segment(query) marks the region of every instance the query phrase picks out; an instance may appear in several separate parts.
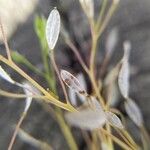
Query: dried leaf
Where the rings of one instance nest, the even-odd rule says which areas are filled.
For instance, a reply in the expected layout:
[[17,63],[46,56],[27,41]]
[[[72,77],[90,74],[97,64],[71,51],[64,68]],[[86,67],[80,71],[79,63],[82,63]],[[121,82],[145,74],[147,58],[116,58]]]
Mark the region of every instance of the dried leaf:
[[93,18],[94,16],[94,1],[92,0],[79,0],[80,4],[81,4],[82,8],[87,16],[90,18]]
[[118,32],[117,28],[113,28],[110,32],[107,38],[105,48],[106,46],[106,51],[107,55],[109,55],[110,56],[113,52],[116,45],[118,41]]
[[108,122],[112,125],[118,128],[123,129],[124,127],[121,121],[118,117],[116,117],[118,116],[113,113],[108,111],[106,112],[105,113],[106,117]]
[[66,113],[65,117],[68,122],[68,123],[72,125],[83,129],[92,130],[97,129],[103,126],[106,120],[104,113],[101,111],[95,111],[89,108],[87,109],[85,109],[78,112]]
[[125,103],[125,109],[127,113],[130,118],[137,126],[141,127],[143,124],[143,117],[139,107],[138,106],[132,99],[127,99],[127,101]]
[[15,81],[9,76],[7,72],[5,72],[5,71],[0,65],[0,76],[5,80],[13,84],[15,84]]
[[130,76],[129,64],[128,60],[129,54],[129,50],[131,50],[127,48],[131,48],[127,46],[127,43],[124,43],[124,56],[123,56],[121,68],[119,72],[118,82],[121,94],[125,97],[123,98],[128,98],[129,90],[129,74]]
[[46,24],[46,37],[49,47],[51,50],[54,49],[55,46],[58,39],[58,38],[60,31],[60,16],[58,10],[55,8],[51,11]]
[[68,87],[75,91],[75,92],[86,96],[87,94],[85,90],[81,84],[80,84],[79,80],[70,73],[65,70],[61,70],[61,77],[62,79]]

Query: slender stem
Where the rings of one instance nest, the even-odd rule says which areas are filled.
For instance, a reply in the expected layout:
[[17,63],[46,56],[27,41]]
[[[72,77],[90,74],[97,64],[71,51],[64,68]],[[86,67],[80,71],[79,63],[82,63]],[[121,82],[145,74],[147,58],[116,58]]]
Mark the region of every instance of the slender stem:
[[113,0],[112,4],[104,20],[99,28],[98,32],[97,33],[98,38],[102,33],[106,27],[109,21],[114,13],[114,12],[116,9],[118,5],[119,1],[120,0]]
[[76,56],[81,65],[86,72],[88,74],[89,74],[89,70],[81,57],[81,56],[78,50],[75,46],[70,40],[66,40],[66,44],[69,46]]
[[97,38],[94,33],[93,35],[92,33],[92,46],[91,50],[90,65],[90,72],[89,76],[91,80],[93,87],[96,93],[96,94],[101,102],[102,105],[104,106],[103,98],[101,96],[99,92],[99,90],[96,82],[94,70],[95,62],[96,49],[97,45]]
[[102,17],[103,17],[107,4],[108,0],[103,0],[101,9],[100,10],[99,14],[96,25],[96,29],[98,29],[102,21]]
[[100,93],[100,92],[95,79],[93,75],[91,75],[89,76],[94,89],[96,93],[96,95],[98,98],[103,108],[105,108],[104,100]]
[[123,135],[125,134],[120,131],[121,130],[116,129],[117,132],[123,139],[130,147],[135,149],[136,148],[138,147],[134,141],[133,143],[130,139],[130,136],[129,138],[125,136],[127,135]]
[[97,146],[99,146],[98,143],[98,138],[97,133],[98,132],[94,131],[91,133],[92,139],[91,148],[92,150],[96,150],[100,148]]
[[128,139],[131,144],[136,148],[139,147],[137,145],[129,134],[126,130],[121,130],[120,133],[122,132],[124,136]]
[[90,73],[94,75],[94,69],[95,63],[95,59],[97,44],[97,37],[95,36],[95,32],[92,36],[92,46],[91,50],[90,63]]
[[30,97],[38,99],[43,99],[47,97],[40,95],[34,95],[28,96],[24,94],[13,93],[11,92],[5,91],[0,89],[0,95],[2,96],[14,98],[25,98]]
[[61,126],[62,133],[63,131],[64,137],[65,137],[69,147],[70,147],[70,150],[78,150],[78,147],[73,136],[69,127],[66,123],[61,113],[61,110],[58,108],[56,111],[55,116],[56,114],[57,120],[58,121],[60,128]]
[[[112,140],[108,135],[108,141],[111,148],[111,150],[114,150],[114,148]],[[111,135],[111,128],[109,124],[107,122],[106,124],[106,128],[109,134],[110,133]]]
[[[111,139],[118,144],[118,145],[126,150],[133,150],[134,149],[129,148],[130,147],[121,141],[121,140],[114,136],[113,135],[102,128],[100,129],[101,131],[102,132],[107,135],[110,136]],[[135,148],[134,150],[137,150]]]
[[41,54],[42,52],[42,57],[45,71],[45,79],[47,80],[49,87],[50,85],[51,90],[54,90],[55,80],[56,79],[51,79],[55,77],[50,74],[50,69],[48,63],[49,65],[48,60],[48,56],[44,49],[42,49]]
[[24,111],[20,118],[18,122],[12,137],[10,143],[8,147],[8,150],[11,150],[15,141],[18,131],[27,113],[25,112]]
[[57,65],[55,61],[53,49],[52,51],[49,55],[50,57],[54,68],[58,77],[62,87],[64,95],[65,95],[65,100],[66,98],[67,103],[69,103],[69,100],[65,86],[61,78]]
[[26,132],[21,129],[20,128],[18,134],[22,140],[33,145],[33,146],[37,147],[42,150],[52,150],[52,147],[47,143],[43,141],[36,139],[32,136]]
[[68,104],[66,104],[57,99],[52,95],[48,92],[34,80],[29,76],[22,70],[13,62],[8,60],[1,55],[0,56],[0,61],[1,61],[9,66],[17,72],[23,77],[29,81],[31,83],[46,96],[46,99],[42,99],[46,102],[49,103],[49,102],[59,107],[69,111],[76,111],[76,110],[72,105]]
[[5,47],[8,59],[11,61],[12,61],[12,60],[11,56],[10,51],[7,40],[4,30],[3,25],[1,19],[0,20],[0,27],[2,35],[3,40]]
[[27,60],[22,63],[27,66],[29,69],[33,71],[39,75],[43,77],[46,75],[42,72],[35,66]]
[[144,137],[145,135],[146,140],[150,142],[150,137],[146,130],[147,129],[143,126],[140,128],[143,133]]

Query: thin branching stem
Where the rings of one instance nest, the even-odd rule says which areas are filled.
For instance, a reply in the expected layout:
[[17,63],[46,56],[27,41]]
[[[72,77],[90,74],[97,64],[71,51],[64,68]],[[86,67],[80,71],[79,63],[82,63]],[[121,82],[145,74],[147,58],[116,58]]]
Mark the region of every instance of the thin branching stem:
[[119,1],[120,0],[113,0],[113,1],[109,9],[109,11],[108,11],[104,20],[100,26],[97,33],[97,35],[99,38],[105,29],[107,25],[115,11],[118,5]]
[[130,141],[130,143],[136,147],[138,147],[136,143],[135,143],[133,139],[126,130],[120,130],[120,132],[122,132],[125,137]]
[[116,143],[125,150],[135,150],[137,149],[133,149],[131,148],[119,139],[104,129],[102,128],[101,127],[100,131],[107,135]]
[[55,105],[66,110],[71,111],[76,111],[76,110],[72,105],[68,104],[66,104],[57,99],[47,91],[40,85],[34,80],[29,76],[21,69],[17,66],[14,62],[10,61],[1,55],[0,56],[0,61],[1,61],[9,66],[17,72],[23,77],[26,79],[40,91],[46,96],[46,99],[43,99],[45,102],[54,104]]
[[24,94],[13,93],[11,92],[5,91],[0,89],[0,95],[3,96],[8,97],[21,99],[19,98],[25,98],[30,97],[38,99],[44,99],[47,97],[40,95],[33,95],[29,96],[28,94],[28,96]]
[[66,140],[70,149],[71,150],[78,150],[78,147],[73,136],[71,132],[71,130],[67,124],[66,123],[63,117],[60,109],[57,109],[55,114],[57,118],[57,120],[59,124],[59,126],[60,126]]
[[2,35],[3,40],[5,47],[8,59],[11,61],[12,61],[10,50],[8,44],[6,36],[4,30],[3,25],[1,19],[0,20],[0,28]]
[[17,134],[22,123],[27,113],[25,112],[24,111],[20,118],[17,124],[14,132],[9,145],[8,148],[8,150],[11,150],[15,141]]
[[87,74],[89,74],[89,70],[81,57],[81,56],[78,50],[74,44],[69,40],[66,40],[66,44],[69,46],[76,56],[81,65]]
[[107,5],[108,0],[103,0],[101,9],[100,10],[98,18],[96,24],[96,29],[98,29],[102,21],[103,16]]
[[23,130],[21,129],[20,128],[18,134],[22,140],[28,143],[31,143],[32,145],[41,149],[48,150],[53,150],[51,146],[47,143],[45,141],[41,141],[41,140],[35,138]]
[[51,53],[49,53],[51,60],[52,63],[56,73],[60,82],[61,86],[63,90],[64,96],[65,94],[65,98],[68,104],[69,102],[70,104],[67,92],[64,84],[61,78],[59,70],[55,61],[54,55],[54,51],[52,49]]
[[[108,140],[111,150],[114,150],[114,147],[112,139],[108,136]],[[109,134],[110,133],[111,135],[111,128],[109,124],[110,123],[106,123],[106,128]]]

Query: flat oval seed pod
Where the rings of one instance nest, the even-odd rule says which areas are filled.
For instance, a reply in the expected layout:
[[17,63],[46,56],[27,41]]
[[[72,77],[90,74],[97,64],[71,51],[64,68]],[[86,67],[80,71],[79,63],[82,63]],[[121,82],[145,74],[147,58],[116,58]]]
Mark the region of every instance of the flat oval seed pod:
[[[72,105],[77,106],[77,98],[78,100],[77,96],[78,96],[80,101],[83,103],[86,101],[87,97],[85,95],[77,93],[73,90],[69,88],[68,91],[68,95],[70,99]],[[83,87],[85,89],[87,89],[85,79],[82,73],[79,73],[76,77],[80,83]]]
[[69,88],[68,90],[68,94],[70,101],[73,106],[77,106],[77,99],[75,91],[73,91],[73,90]]
[[111,70],[110,71],[106,77],[104,81],[104,93],[106,93],[107,104],[111,106],[115,106],[117,102],[118,104],[119,100],[119,92],[117,82],[118,74],[120,69],[120,65],[122,64],[119,63]]
[[97,129],[101,127],[105,124],[106,119],[104,113],[92,110],[93,109],[87,108],[89,109],[85,109],[78,112],[74,112],[68,113],[65,114],[65,119],[66,117],[67,122],[73,126],[78,127],[82,129],[91,130]]
[[66,85],[77,93],[84,95],[88,95],[87,94],[85,90],[81,84],[80,84],[79,80],[70,73],[69,72],[65,70],[61,70],[61,77],[63,81],[64,81]]
[[129,90],[129,74],[130,76],[129,64],[128,60],[129,54],[130,49],[126,49],[129,48],[131,48],[127,46],[127,42],[124,47],[124,56],[123,56],[121,68],[119,72],[118,83],[120,90],[120,91],[124,98],[128,98]]
[[128,97],[129,89],[129,65],[127,61],[128,60],[124,60],[120,70],[119,75],[118,82],[121,94],[126,98]]
[[0,66],[0,76],[5,80],[13,84],[15,84],[15,81],[6,73],[8,72],[4,72],[6,71]]
[[118,41],[118,31],[116,27],[114,27],[110,32],[107,38],[105,46],[107,55],[111,56],[111,55],[113,52]]
[[141,127],[143,124],[143,117],[139,107],[138,106],[132,99],[127,99],[127,101],[125,103],[125,109],[127,113],[130,118],[137,126]]
[[48,44],[48,45],[51,50],[54,49],[55,46],[58,39],[58,38],[60,31],[60,16],[58,10],[55,8],[51,11],[46,24],[46,37]]
[[123,129],[124,127],[121,121],[118,117],[118,116],[111,112],[107,111],[108,112],[105,112],[106,117],[108,122],[112,125],[118,128]]

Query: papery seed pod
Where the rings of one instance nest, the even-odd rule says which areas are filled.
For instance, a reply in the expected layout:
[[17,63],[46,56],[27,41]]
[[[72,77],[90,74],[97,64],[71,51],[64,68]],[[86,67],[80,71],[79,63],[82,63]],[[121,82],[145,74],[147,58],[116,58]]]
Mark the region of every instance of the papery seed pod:
[[[73,90],[69,88],[68,91],[68,95],[70,99],[72,105],[77,106],[77,98],[78,100],[77,96],[78,96],[80,101],[83,103],[87,100],[87,97],[85,95],[78,93],[77,93]],[[82,73],[79,73],[76,77],[85,90],[87,90],[85,79]]]
[[73,106],[77,106],[77,101],[76,92],[69,88],[68,90],[68,94],[70,101]]
[[124,56],[123,56],[121,68],[119,72],[118,82],[121,94],[125,97],[123,98],[128,98],[129,90],[129,74],[130,76],[129,64],[128,60],[129,54],[129,49],[126,48],[128,47],[125,47],[124,52]]
[[68,123],[76,127],[78,127],[82,129],[91,130],[97,129],[101,127],[105,124],[106,119],[104,113],[101,111],[95,111],[89,108],[86,109],[78,111],[80,112],[75,112],[67,113],[66,112],[65,117]]
[[109,86],[107,89],[107,102],[109,106],[114,106],[112,107],[116,106],[116,105],[119,101],[120,100],[119,97],[119,92],[118,87],[116,82],[115,82],[110,85]]
[[77,93],[87,96],[87,94],[84,88],[83,87],[80,83],[78,79],[72,75],[72,74],[65,70],[61,70],[61,77],[63,81],[64,81],[66,85]]
[[118,81],[121,94],[126,98],[128,97],[129,91],[129,65],[127,61],[125,60],[124,60],[120,70],[119,75]]
[[108,122],[112,125],[118,128],[123,129],[124,127],[121,121],[118,117],[118,116],[111,112],[107,111],[108,112],[105,112],[106,117]]
[[90,18],[93,18],[94,16],[94,1],[92,0],[79,0],[80,4],[81,4],[82,8],[87,16]]
[[119,93],[118,86],[116,81],[118,77],[118,75],[120,68],[120,63],[119,63],[111,70],[110,71],[107,75],[104,81],[104,92],[106,96],[107,104],[111,106],[115,106],[116,104],[117,102],[118,104],[119,98]]
[[0,76],[5,80],[13,84],[15,84],[15,81],[9,76],[7,72],[5,72],[5,71],[0,65]]
[[58,39],[58,38],[60,31],[60,16],[58,10],[55,8],[51,11],[46,24],[46,37],[49,47],[51,50],[54,49],[55,46]]
[[143,124],[143,117],[139,107],[138,106],[132,99],[127,99],[127,101],[125,103],[125,109],[128,115],[133,122],[139,127],[141,127]]
[[128,59],[129,57],[130,52],[131,48],[131,44],[130,41],[126,41],[123,43],[124,53],[124,57]]
[[111,55],[113,52],[116,45],[118,41],[118,32],[117,28],[113,28],[110,32],[107,38],[105,46],[107,55],[111,56]]

